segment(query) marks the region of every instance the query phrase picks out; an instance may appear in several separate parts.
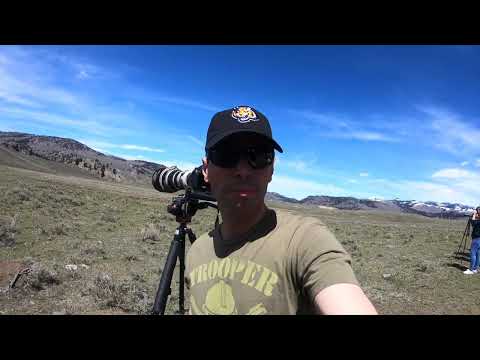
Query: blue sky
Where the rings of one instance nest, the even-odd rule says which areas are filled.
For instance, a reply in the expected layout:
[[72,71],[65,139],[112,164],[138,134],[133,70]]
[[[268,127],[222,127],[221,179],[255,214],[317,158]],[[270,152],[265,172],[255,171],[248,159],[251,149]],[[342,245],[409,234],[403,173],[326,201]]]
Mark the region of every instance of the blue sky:
[[480,46],[252,46],[0,46],[0,130],[74,138],[100,151],[129,159],[141,159],[189,169],[200,165],[209,121],[215,112],[238,105],[251,105],[266,114],[270,121],[275,139],[282,145],[285,153],[277,155],[274,178],[268,190],[299,199],[311,195],[349,196],[372,198],[457,202],[473,206],[480,203]]

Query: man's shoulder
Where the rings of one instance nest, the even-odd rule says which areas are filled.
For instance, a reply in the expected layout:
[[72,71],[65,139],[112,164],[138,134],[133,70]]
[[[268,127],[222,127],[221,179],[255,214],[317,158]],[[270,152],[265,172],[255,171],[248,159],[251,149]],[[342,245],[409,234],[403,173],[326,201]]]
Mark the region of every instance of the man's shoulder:
[[213,246],[213,231],[215,230],[210,230],[208,231],[203,233],[198,237],[196,239],[190,247],[188,253],[191,255],[200,252],[207,247],[209,247]]
[[291,226],[298,227],[306,227],[318,225],[324,227],[325,225],[319,218],[312,216],[308,214],[303,214],[289,210],[280,209],[282,210],[275,210],[277,217],[279,225],[284,226],[293,227]]
[[297,212],[285,210],[283,209],[277,212],[277,221],[278,225],[276,229],[275,237],[282,238],[288,242],[288,247],[310,246],[310,243],[323,243],[326,239],[328,243],[330,238],[334,238],[334,236],[323,222],[319,218],[309,215],[305,215]]

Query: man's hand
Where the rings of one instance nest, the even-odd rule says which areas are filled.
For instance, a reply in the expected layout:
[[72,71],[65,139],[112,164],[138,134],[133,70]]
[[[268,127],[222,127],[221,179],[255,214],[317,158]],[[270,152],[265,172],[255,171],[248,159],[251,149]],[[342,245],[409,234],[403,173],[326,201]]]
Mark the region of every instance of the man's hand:
[[378,313],[373,305],[359,286],[352,284],[336,284],[329,286],[318,293],[315,298],[316,307],[319,312],[326,315],[377,315]]

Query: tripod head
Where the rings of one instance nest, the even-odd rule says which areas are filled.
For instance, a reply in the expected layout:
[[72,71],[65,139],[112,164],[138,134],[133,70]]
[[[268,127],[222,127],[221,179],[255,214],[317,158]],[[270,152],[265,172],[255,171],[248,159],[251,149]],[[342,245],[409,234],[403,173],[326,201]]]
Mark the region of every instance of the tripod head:
[[[176,216],[176,221],[182,224],[185,224],[191,222],[191,218],[196,214],[197,210],[204,209],[208,207],[212,207],[218,210],[217,205],[210,203],[217,201],[210,194],[206,193],[199,193],[193,192],[192,188],[188,187],[184,194],[179,196],[172,199],[172,203],[167,206],[167,211],[171,214]],[[199,200],[204,200],[204,202],[199,202]]]

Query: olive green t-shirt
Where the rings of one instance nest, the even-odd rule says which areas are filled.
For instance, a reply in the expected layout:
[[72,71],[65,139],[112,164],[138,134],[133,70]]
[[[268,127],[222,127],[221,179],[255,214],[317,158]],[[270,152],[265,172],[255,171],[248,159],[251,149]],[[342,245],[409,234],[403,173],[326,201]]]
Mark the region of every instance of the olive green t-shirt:
[[320,220],[312,217],[304,217],[282,210],[267,209],[265,216],[244,236],[229,243],[222,239],[218,225],[214,230],[199,237],[192,245],[187,255],[185,277],[187,288],[190,294],[190,314],[291,314],[314,313],[313,299],[321,290],[333,284],[342,283],[358,284],[351,266],[351,258],[334,236]]

